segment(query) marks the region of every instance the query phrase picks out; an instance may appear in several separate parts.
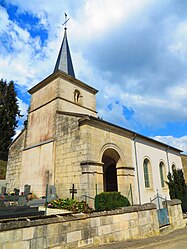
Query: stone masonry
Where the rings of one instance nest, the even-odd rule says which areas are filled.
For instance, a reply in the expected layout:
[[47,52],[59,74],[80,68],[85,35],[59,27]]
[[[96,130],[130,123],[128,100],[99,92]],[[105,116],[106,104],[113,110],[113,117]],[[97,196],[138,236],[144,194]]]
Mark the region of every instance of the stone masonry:
[[18,139],[15,140],[13,145],[10,147],[9,151],[8,166],[6,178],[8,179],[7,183],[7,187],[8,191],[10,191],[14,189],[12,188],[14,185],[14,188],[19,187],[20,183],[20,178],[22,167],[22,155],[25,142],[25,139],[26,131],[23,131],[18,138]]
[[53,216],[46,219],[39,219],[33,218],[17,221],[12,221],[4,223],[0,223],[0,249],[37,249],[50,248],[57,249],[68,248],[70,249],[83,247],[87,245],[99,245],[110,242],[151,237],[155,235],[159,235],[159,229],[157,217],[156,208],[154,204],[147,204],[149,205],[122,208],[114,211],[105,211],[97,213],[89,214],[59,215],[56,217]]

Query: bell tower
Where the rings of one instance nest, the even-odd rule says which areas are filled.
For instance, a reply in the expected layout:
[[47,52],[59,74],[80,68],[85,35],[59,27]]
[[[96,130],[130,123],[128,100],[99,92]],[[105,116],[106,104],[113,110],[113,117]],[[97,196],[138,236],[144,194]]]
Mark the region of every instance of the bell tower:
[[[54,69],[52,74],[29,90],[29,92],[31,95],[31,101],[28,120],[28,127],[26,143],[26,147],[34,146],[36,144],[53,139],[55,132],[55,116],[57,111],[74,113],[78,113],[85,114],[97,117],[96,106],[96,98],[95,96],[98,91],[92,87],[75,78],[75,76],[67,35],[67,27],[65,26],[64,30],[64,34]],[[67,16],[65,16],[65,25],[69,19],[67,21]]]

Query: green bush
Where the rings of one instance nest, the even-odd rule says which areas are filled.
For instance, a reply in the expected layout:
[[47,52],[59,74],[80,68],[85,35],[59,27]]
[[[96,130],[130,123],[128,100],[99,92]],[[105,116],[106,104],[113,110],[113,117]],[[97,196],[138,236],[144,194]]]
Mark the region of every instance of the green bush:
[[117,209],[115,208],[121,207],[130,206],[130,204],[127,198],[128,197],[122,196],[120,192],[103,192],[95,196],[95,210],[99,211],[108,210]]
[[187,211],[187,185],[186,187],[183,171],[180,169],[176,170],[175,168],[173,171],[173,174],[169,173],[167,177],[168,179],[168,181],[166,181],[167,186],[168,184],[170,197],[172,199],[178,199],[182,201],[182,203],[181,204],[183,213],[186,213]]
[[182,201],[181,205],[183,213],[187,213],[187,188],[186,191],[181,201]]
[[84,201],[82,201],[80,202],[73,199],[68,199],[70,198],[64,199],[60,198],[56,200],[54,200],[50,203],[48,205],[49,209],[50,208],[65,209],[70,211],[77,212],[91,212],[91,208],[89,208],[88,204]]

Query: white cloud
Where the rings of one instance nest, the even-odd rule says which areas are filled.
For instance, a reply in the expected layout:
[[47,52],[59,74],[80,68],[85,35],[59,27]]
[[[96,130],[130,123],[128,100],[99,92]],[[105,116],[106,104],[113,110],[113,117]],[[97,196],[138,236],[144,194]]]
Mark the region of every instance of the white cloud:
[[173,30],[171,36],[172,34],[172,39],[170,40],[170,44],[168,45],[168,49],[175,55],[180,57],[181,59],[186,60],[187,52],[187,21],[181,21],[183,22],[178,22],[176,26]]
[[29,106],[25,103],[19,98],[17,98],[18,100],[19,108],[21,112],[21,115],[25,116],[23,118],[24,120],[27,116],[27,114],[28,108]]
[[75,19],[72,26],[74,35],[79,39],[82,37],[85,39],[93,39],[100,36],[109,31],[115,32],[115,28],[123,22],[127,21],[130,17],[141,11],[149,2],[148,0],[125,0],[127,1],[121,0],[112,1],[104,0],[86,0],[85,3],[84,8],[80,14],[78,22]]
[[[184,67],[187,63],[187,38],[186,34],[187,26],[186,21],[166,12],[168,4],[162,1],[136,0],[118,0],[114,1],[102,0],[68,1],[55,0],[55,2],[43,0],[33,0],[29,2],[20,0],[9,0],[8,2],[18,6],[19,12],[27,12],[39,18],[38,28],[42,27],[46,29],[48,37],[42,45],[40,36],[32,38],[29,27],[24,29],[16,22],[10,20],[6,11],[0,7],[0,35],[7,34],[7,43],[0,47],[0,77],[15,81],[19,85],[28,89],[50,74],[53,70],[63,35],[62,23],[64,19],[64,12],[68,13],[70,20],[68,27],[68,37],[77,78],[98,89],[97,103],[99,115],[111,122],[133,128],[138,126],[161,127],[167,122],[186,120],[187,114],[186,100],[187,96],[187,84],[184,73]],[[124,118],[122,105],[132,108],[134,112],[133,119],[128,121]],[[150,45],[150,51],[155,53],[146,55],[147,50],[143,50],[146,45]],[[101,44],[106,54],[101,55],[97,45]],[[122,104],[113,105],[113,109],[109,111],[107,106],[118,101]],[[136,61],[141,51],[143,56],[136,68]],[[123,68],[127,69],[132,64],[132,71],[126,72]],[[98,54],[98,62],[94,61],[94,54]],[[107,65],[104,70],[101,66],[100,61]],[[133,43],[138,49],[134,51],[131,46]],[[88,56],[89,51],[93,52],[91,60]],[[8,51],[7,46],[12,46],[12,51]],[[183,69],[177,65],[182,62]],[[143,65],[148,57],[147,66]],[[176,70],[178,74],[170,75]],[[107,66],[109,60],[112,67]],[[162,16],[155,16],[160,12]],[[142,73],[136,74],[139,69]],[[131,56],[124,60],[130,53]],[[141,41],[142,45],[138,47]]]
[[184,153],[187,154],[187,136],[183,136],[178,138],[171,136],[156,136],[152,139],[154,139],[167,144],[172,146],[181,150],[183,150]]
[[15,140],[16,137],[21,133],[22,129],[21,128],[17,128],[19,129],[16,129],[16,133],[13,137],[12,139]]

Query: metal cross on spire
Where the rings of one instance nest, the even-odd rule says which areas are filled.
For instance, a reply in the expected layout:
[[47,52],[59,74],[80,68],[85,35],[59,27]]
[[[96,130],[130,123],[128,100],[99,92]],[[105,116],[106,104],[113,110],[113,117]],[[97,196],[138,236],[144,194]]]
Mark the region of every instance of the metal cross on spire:
[[72,63],[70,51],[67,38],[66,29],[66,25],[69,20],[69,18],[67,18],[67,14],[65,13],[64,12],[65,16],[65,20],[63,24],[63,26],[65,26],[64,30],[64,35],[60,50],[58,55],[54,70],[54,73],[60,70],[75,78],[74,70],[73,67],[73,63]]
[[66,27],[64,27],[65,31],[67,29],[66,24],[69,20],[70,18],[67,19],[67,14],[65,13],[64,12],[65,16],[65,20],[63,24],[61,25]]

